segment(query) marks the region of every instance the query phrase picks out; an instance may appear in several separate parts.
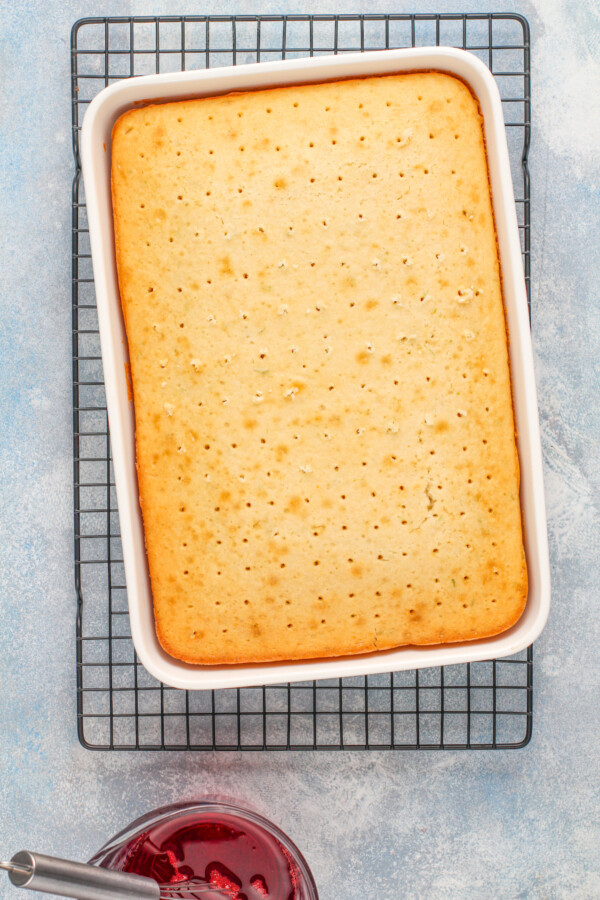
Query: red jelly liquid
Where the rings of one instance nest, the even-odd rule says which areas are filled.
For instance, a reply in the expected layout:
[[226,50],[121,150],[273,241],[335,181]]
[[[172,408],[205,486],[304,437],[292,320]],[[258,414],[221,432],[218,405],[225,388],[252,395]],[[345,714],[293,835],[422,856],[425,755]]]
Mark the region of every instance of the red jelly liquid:
[[280,842],[259,825],[226,812],[202,812],[194,811],[154,824],[118,851],[108,864],[113,868],[150,877],[163,884],[175,883],[192,877],[200,877],[220,888],[231,889],[231,900],[296,900],[298,875],[296,865]]

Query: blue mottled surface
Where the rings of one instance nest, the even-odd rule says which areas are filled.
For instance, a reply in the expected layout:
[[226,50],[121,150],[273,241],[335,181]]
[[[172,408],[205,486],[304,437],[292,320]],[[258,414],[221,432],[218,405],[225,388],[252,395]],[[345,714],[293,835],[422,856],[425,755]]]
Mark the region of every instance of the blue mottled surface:
[[[304,849],[325,900],[368,898],[590,900],[600,897],[599,739],[600,429],[599,372],[600,12],[595,0],[557,0],[499,4],[526,14],[532,26],[533,111],[532,169],[533,329],[542,424],[553,584],[553,606],[548,627],[536,646],[534,740],[519,752],[318,754],[94,754],[77,745],[75,720],[71,449],[70,192],[73,169],[70,147],[69,28],[83,15],[201,12],[365,11],[365,3],[317,2],[163,2],[0,0],[2,71],[0,114],[1,168],[0,464],[2,521],[0,578],[2,654],[0,682],[0,856],[28,847],[83,859],[129,819],[156,805],[215,791],[230,794],[271,815]],[[377,11],[477,11],[494,9],[483,2],[381,2]],[[14,896],[3,881],[0,896]]]

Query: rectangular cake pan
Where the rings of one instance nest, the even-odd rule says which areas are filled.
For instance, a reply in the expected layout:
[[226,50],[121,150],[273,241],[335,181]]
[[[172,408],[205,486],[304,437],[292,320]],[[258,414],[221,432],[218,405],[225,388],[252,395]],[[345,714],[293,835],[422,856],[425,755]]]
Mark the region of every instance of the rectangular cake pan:
[[[122,540],[132,637],[139,659],[150,673],[165,684],[184,689],[228,688],[344,677],[462,663],[512,655],[530,645],[541,633],[549,613],[550,579],[539,426],[531,340],[519,234],[500,95],[489,69],[473,55],[454,48],[435,47],[347,54],[133,78],[108,86],[91,102],[83,122],[81,147],[109,422]],[[121,312],[114,248],[110,178],[112,128],[117,118],[129,108],[150,103],[288,85],[420,70],[436,70],[457,76],[468,84],[478,99],[483,116],[510,347],[510,359],[521,474],[521,495],[529,585],[527,604],[521,619],[506,633],[479,641],[428,647],[406,647],[362,656],[235,666],[195,666],[173,659],[161,649],[156,635],[135,464],[135,420],[126,379],[128,357],[126,336]]]

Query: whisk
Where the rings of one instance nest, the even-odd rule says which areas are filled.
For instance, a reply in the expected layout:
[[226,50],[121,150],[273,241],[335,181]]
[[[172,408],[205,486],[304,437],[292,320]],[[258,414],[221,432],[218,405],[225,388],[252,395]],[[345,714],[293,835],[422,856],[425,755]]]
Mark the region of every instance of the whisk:
[[17,887],[83,900],[195,900],[232,900],[234,891],[228,889],[218,888],[203,879],[196,877],[167,884],[160,884],[151,878],[75,862],[27,851],[20,851],[9,861],[0,861],[0,868],[8,872],[11,883]]

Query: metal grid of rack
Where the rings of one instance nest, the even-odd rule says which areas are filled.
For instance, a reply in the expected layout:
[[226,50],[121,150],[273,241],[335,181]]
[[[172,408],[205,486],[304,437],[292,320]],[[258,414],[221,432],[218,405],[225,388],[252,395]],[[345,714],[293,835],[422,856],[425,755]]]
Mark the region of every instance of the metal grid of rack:
[[75,559],[77,598],[77,700],[79,741],[90,749],[286,750],[519,748],[529,742],[532,724],[532,648],[510,659],[374,676],[212,692],[186,692],[168,688],[151,677],[137,660],[130,635],[116,496],[112,468],[85,201],[79,161],[79,133],[86,106],[105,85],[136,75],[362,50],[437,45],[459,46],[479,56],[495,74],[503,102],[528,290],[530,270],[529,181],[527,163],[530,129],[530,81],[529,32],[526,20],[514,14],[424,15],[311,15],[216,17],[190,16],[84,19],[74,24],[71,41],[73,141],[76,171],[73,187],[73,335]]

